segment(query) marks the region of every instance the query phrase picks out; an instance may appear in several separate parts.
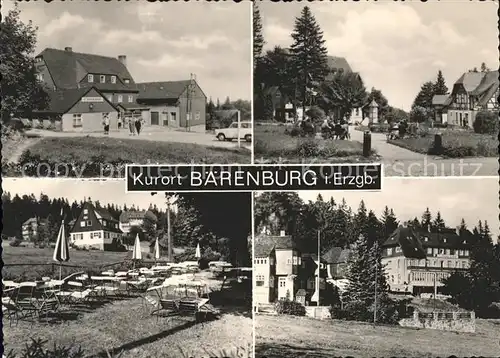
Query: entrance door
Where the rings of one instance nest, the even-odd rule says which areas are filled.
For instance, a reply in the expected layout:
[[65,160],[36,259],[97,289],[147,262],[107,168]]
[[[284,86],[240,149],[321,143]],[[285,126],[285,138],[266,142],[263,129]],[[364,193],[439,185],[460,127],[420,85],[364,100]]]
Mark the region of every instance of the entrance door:
[[287,287],[286,283],[287,278],[285,277],[279,277],[278,284],[278,299],[285,299],[287,295]]
[[151,125],[159,125],[159,112],[151,112]]
[[161,115],[162,121],[162,125],[164,126],[168,126],[168,118],[167,113],[162,113]]

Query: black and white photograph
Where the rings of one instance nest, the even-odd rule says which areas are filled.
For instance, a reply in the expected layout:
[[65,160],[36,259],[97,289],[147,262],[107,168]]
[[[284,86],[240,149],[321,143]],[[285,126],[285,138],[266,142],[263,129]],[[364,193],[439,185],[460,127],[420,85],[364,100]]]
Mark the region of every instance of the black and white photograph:
[[362,3],[345,1],[341,2],[289,3],[259,2],[254,5],[254,65],[253,82],[255,135],[254,156],[256,163],[331,163],[382,162],[387,176],[496,176],[498,169],[498,99],[499,95],[498,54],[498,1],[474,1],[405,2],[383,1]]
[[80,176],[99,177],[100,172],[90,166],[109,165],[122,169],[126,163],[192,164],[250,163],[252,134],[251,115],[251,4],[191,2],[176,3],[110,2],[11,2],[3,5],[1,53],[2,71],[2,130],[4,175],[50,176],[48,171],[37,173],[37,164],[43,163],[53,170],[57,164],[70,164],[76,168],[87,167]]
[[251,193],[192,193],[176,194],[124,193],[123,181],[88,181],[41,179],[3,179],[2,281],[3,343],[6,357],[59,357],[72,358],[95,357],[253,357],[251,233]]
[[254,199],[254,275],[255,347],[256,357],[401,357],[498,356],[500,305],[500,253],[498,203],[498,182],[497,178],[483,179],[415,179],[387,178],[384,191],[362,192],[303,191],[293,192],[258,192]]

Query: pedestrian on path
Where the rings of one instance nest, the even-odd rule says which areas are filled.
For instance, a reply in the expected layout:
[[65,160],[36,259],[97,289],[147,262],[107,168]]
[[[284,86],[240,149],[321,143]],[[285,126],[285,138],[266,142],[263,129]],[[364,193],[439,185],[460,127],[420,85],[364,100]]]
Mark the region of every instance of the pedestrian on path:
[[131,136],[135,135],[135,131],[134,122],[132,117],[127,117],[127,120],[130,134],[129,132],[130,137]]
[[109,135],[109,128],[110,122],[109,115],[107,112],[105,115],[104,113],[104,118],[103,122],[104,128],[104,133],[105,135]]
[[137,133],[137,135],[139,135],[141,130],[142,124],[142,116],[140,116],[135,119],[135,126]]

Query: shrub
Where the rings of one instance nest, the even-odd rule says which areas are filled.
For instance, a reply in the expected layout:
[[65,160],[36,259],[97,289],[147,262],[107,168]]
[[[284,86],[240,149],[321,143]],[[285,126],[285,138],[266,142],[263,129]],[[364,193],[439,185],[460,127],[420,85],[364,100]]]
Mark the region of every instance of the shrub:
[[387,124],[371,124],[369,128],[370,131],[376,133],[387,133],[389,130],[389,125]]
[[480,111],[476,116],[473,126],[475,132],[481,134],[497,134],[499,129],[499,121],[498,112]]
[[289,132],[290,136],[295,137],[300,135],[301,133],[300,129],[296,127],[293,127]]
[[[400,318],[407,317],[409,310],[409,304],[410,300],[406,299],[397,301],[393,300],[388,297],[385,297],[377,302],[377,323],[396,324]],[[359,301],[353,301],[345,304],[343,311],[336,307],[331,308],[330,312],[333,318],[370,322],[372,322],[374,317],[375,305],[373,304],[367,306],[365,302]]]
[[32,357],[43,358],[83,358],[85,355],[85,351],[80,347],[77,348],[73,346],[61,346],[54,344],[52,348],[48,349],[46,346],[48,341],[44,341],[40,339],[35,339],[31,338],[31,343],[25,345],[25,348],[21,351],[19,355],[12,350],[6,355],[6,358],[28,358]]
[[305,157],[315,157],[320,156],[320,149],[317,141],[313,139],[307,139],[300,141],[297,145],[296,149],[296,153],[298,156]]
[[19,247],[21,245],[22,241],[21,239],[17,238],[15,238],[15,239],[9,242],[9,246],[14,247]]
[[298,316],[305,316],[306,312],[305,307],[301,304],[297,302],[289,300],[283,299],[285,300],[280,300],[275,303],[275,309],[278,314],[282,314]]
[[306,115],[310,117],[313,122],[317,122],[321,120],[325,117],[325,113],[320,107],[316,106],[312,106],[311,108],[306,111]]

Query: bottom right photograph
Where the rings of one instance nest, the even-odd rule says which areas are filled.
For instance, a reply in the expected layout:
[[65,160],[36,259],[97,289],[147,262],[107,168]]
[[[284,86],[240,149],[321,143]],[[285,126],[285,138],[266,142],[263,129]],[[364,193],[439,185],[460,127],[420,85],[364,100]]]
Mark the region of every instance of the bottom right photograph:
[[302,357],[467,356],[500,356],[500,258],[498,177],[429,179],[384,178],[384,190],[370,192],[308,191],[286,192],[263,192],[254,194],[253,286],[253,304],[255,324],[255,357]]

